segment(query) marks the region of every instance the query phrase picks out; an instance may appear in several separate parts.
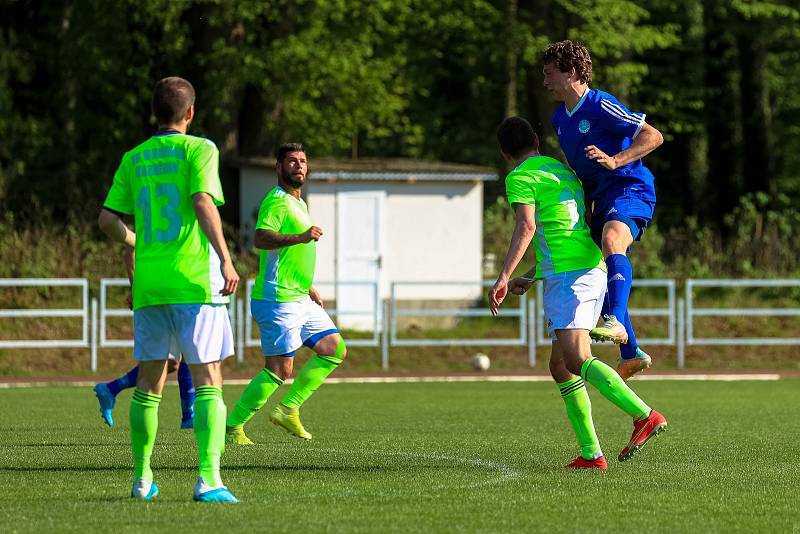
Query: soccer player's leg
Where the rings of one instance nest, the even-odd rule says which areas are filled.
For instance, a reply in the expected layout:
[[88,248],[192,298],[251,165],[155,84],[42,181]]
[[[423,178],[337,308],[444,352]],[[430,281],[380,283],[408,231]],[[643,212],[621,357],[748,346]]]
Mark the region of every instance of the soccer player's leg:
[[171,358],[172,335],[167,322],[168,316],[164,306],[151,306],[134,311],[134,357],[139,362],[136,388],[131,399],[130,410],[131,444],[134,465],[132,497],[146,500],[150,500],[157,495],[158,489],[154,481],[150,463],[158,428],[158,411],[167,371],[167,360]]
[[194,414],[194,431],[199,453],[199,476],[193,492],[193,500],[201,502],[239,502],[223,483],[220,474],[220,464],[225,444],[226,407],[223,400],[221,362],[234,353],[234,343],[229,317],[225,305],[170,305],[179,349],[190,368],[195,389]]
[[226,431],[228,442],[237,445],[250,445],[254,442],[244,433],[244,426],[264,405],[268,399],[291,375],[295,351],[303,345],[300,332],[301,312],[300,303],[280,303],[253,299],[251,303],[251,312],[260,327],[262,352],[265,357],[265,365],[262,371],[253,378],[237,401],[226,422]]
[[125,374],[112,381],[105,383],[99,383],[94,386],[94,391],[99,403],[101,416],[106,424],[110,427],[114,426],[113,415],[113,410],[116,401],[116,397],[122,390],[135,387],[137,380],[139,369],[138,365]]
[[279,405],[272,412],[270,418],[274,424],[281,426],[294,435],[303,439],[311,440],[312,435],[305,430],[299,418],[299,409],[322,384],[327,377],[342,363],[346,356],[346,347],[344,341],[330,318],[321,307],[309,299],[303,303],[306,309],[307,320],[302,329],[305,345],[313,350],[315,355],[310,358],[298,373],[289,389]]
[[608,291],[607,292],[608,310],[604,317],[604,323],[601,327],[593,328],[590,332],[591,338],[598,341],[610,341],[620,344],[628,343],[629,335],[622,321],[626,315],[632,280],[632,270],[626,252],[633,240],[630,228],[624,223],[618,220],[609,220],[604,223],[602,232],[601,245],[607,268]]
[[182,416],[181,421],[181,429],[189,429],[193,428],[194,420],[194,404],[196,391],[194,387],[189,366],[182,357],[180,363],[177,367],[179,392],[180,396]]
[[557,384],[565,406],[568,418],[575,434],[581,451],[579,455],[564,467],[580,469],[596,469],[603,470],[607,469],[607,463],[601,449],[592,419],[591,404],[584,382],[579,376],[574,375],[567,370],[563,358],[563,351],[559,341],[554,339],[549,367],[551,375]]
[[[559,388],[568,416],[581,448],[581,454],[565,467],[607,470],[607,463],[600,448],[591,415],[591,403],[583,379],[568,368],[567,361],[579,360],[583,353],[588,354],[589,346],[588,330],[597,323],[606,286],[606,274],[602,269],[596,268],[557,274],[545,278],[543,284],[543,299],[544,311],[549,320],[548,333],[554,340],[550,363],[550,371]],[[578,345],[574,338],[582,339],[586,342]]]
[[158,412],[164,384],[166,377],[166,360],[154,360],[150,361],[140,361],[140,370],[130,407],[131,444],[134,463],[134,481],[131,493],[131,497],[147,500],[153,499],[158,493],[158,489],[154,481],[150,463],[158,427]]

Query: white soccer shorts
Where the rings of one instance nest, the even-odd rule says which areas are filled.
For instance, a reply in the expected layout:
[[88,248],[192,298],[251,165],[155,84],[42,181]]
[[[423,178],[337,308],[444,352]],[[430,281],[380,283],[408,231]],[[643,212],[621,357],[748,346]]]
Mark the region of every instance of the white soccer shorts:
[[293,356],[295,351],[305,345],[311,348],[321,339],[326,336],[338,332],[337,328],[324,309],[309,298],[296,302],[279,302],[251,299],[251,312],[260,329],[262,351],[265,356],[276,356],[280,355]]
[[139,361],[152,361],[175,359],[182,353],[187,363],[191,365],[211,363],[223,360],[234,353],[234,341],[227,307],[222,304],[172,304],[145,307],[134,311],[134,357]]
[[561,329],[583,329],[590,330],[596,326],[601,312],[607,284],[607,273],[599,268],[593,268],[555,274],[544,278],[544,300],[543,304],[545,317],[548,321],[548,335],[553,336],[555,331]]

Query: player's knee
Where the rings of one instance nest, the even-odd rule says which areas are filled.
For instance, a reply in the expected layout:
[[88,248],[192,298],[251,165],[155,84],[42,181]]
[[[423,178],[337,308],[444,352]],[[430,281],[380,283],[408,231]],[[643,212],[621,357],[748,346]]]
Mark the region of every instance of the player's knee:
[[581,372],[583,361],[579,354],[573,354],[569,355],[565,355],[564,362],[566,367],[568,371],[574,375],[580,376]]
[[626,249],[623,245],[621,237],[615,232],[608,232],[603,235],[601,242],[603,254],[605,255],[615,254],[620,252],[624,253]]

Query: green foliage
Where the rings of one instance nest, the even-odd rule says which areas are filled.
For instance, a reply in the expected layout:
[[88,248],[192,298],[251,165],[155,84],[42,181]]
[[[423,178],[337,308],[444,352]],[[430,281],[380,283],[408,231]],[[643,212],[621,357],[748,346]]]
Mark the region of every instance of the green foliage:
[[[465,0],[287,1],[210,0],[183,2],[163,0],[57,0],[47,3],[22,1],[0,3],[0,208],[14,215],[3,223],[38,233],[44,219],[79,228],[92,223],[122,154],[154,130],[148,104],[154,80],[174,73],[191,79],[197,90],[197,116],[191,132],[212,138],[223,151],[223,165],[242,155],[269,155],[276,144],[291,139],[305,141],[314,157],[406,157],[501,166],[492,135],[506,111],[529,116],[541,133],[545,153],[560,155],[550,124],[553,103],[541,86],[540,53],[549,42],[571,37],[585,41],[593,52],[595,86],[612,92],[663,132],[667,142],[645,160],[656,176],[659,199],[656,224],[636,253],[647,272],[659,272],[658,252],[683,262],[687,273],[702,270],[696,258],[713,258],[700,242],[715,242],[715,250],[735,251],[740,258],[713,263],[739,273],[791,271],[794,264],[774,241],[786,238],[786,231],[769,229],[788,218],[779,198],[800,196],[800,93],[791,89],[800,77],[800,10],[792,0],[653,0],[643,3],[630,0]],[[765,219],[766,233],[757,242],[767,248],[758,258],[739,247],[741,226],[724,218],[741,196],[759,191],[769,193],[776,222]],[[487,253],[503,250],[506,235],[495,230],[509,213],[494,205],[498,183],[487,187]],[[742,205],[736,215],[755,229],[754,214]],[[673,242],[688,246],[673,253]],[[697,256],[680,253],[697,248]]]

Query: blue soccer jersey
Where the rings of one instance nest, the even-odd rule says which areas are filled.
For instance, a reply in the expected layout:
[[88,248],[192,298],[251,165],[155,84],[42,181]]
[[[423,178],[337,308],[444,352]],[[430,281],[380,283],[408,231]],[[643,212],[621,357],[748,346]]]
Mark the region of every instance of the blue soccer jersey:
[[602,206],[609,205],[616,198],[624,195],[652,203],[656,200],[653,174],[638,160],[611,171],[585,156],[585,146],[594,145],[607,154],[612,156],[629,147],[645,122],[645,114],[631,112],[613,96],[603,91],[587,90],[574,109],[570,113],[562,102],[552,116],[552,125],[557,134],[560,145],[571,167],[580,178],[590,199]]

